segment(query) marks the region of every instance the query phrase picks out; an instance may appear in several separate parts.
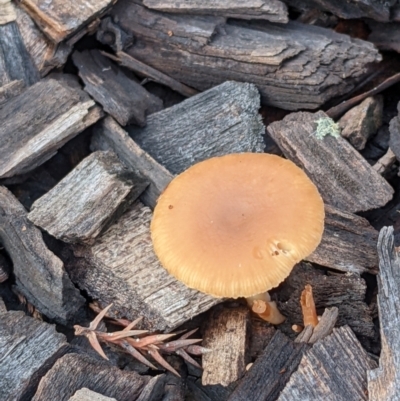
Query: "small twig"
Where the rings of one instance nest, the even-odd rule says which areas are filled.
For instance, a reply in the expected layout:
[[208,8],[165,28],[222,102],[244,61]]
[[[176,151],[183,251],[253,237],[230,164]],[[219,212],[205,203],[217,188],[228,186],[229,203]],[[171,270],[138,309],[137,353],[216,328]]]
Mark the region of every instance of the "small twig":
[[335,120],[342,116],[344,113],[361,102],[368,97],[373,96],[379,93],[400,81],[400,73],[398,73],[387,79],[377,86],[371,90],[345,101],[340,104],[329,109],[326,113],[328,116]]

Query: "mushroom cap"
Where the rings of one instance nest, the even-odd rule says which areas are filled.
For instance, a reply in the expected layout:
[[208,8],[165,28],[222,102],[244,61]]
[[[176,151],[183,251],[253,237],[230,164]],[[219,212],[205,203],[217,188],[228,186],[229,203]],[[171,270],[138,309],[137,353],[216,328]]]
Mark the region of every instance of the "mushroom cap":
[[272,154],[241,153],[212,158],[194,165],[173,179],[158,199],[151,225],[151,232],[155,253],[166,270],[189,287],[217,297],[247,297],[267,291],[279,285],[290,273],[294,265],[314,251],[321,240],[324,226],[324,203],[316,187],[303,171],[292,162]]

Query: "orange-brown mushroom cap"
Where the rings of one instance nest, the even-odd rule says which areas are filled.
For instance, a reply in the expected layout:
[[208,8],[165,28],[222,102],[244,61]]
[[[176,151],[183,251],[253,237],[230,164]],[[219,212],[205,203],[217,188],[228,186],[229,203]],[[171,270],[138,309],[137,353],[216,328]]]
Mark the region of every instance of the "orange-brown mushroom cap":
[[280,284],[289,274],[295,264],[314,251],[322,237],[324,222],[324,204],[316,187],[302,170],[290,161],[274,155],[254,153],[241,153],[212,158],[194,165],[173,179],[158,200],[151,225],[151,232],[155,253],[166,270],[189,287],[217,297],[248,297],[268,290]]

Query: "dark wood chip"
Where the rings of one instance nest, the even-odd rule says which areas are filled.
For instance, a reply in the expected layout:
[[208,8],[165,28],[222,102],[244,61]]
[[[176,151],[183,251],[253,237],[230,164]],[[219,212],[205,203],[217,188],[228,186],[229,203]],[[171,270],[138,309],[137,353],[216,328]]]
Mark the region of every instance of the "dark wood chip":
[[174,176],[164,167],[157,162],[131,139],[125,130],[121,128],[117,122],[110,117],[107,117],[95,126],[91,144],[92,150],[111,150],[116,153],[123,164],[131,170],[146,178],[150,183],[140,198],[146,205],[154,209],[159,196]]
[[108,397],[115,398],[118,400],[137,400],[149,381],[150,376],[141,376],[135,372],[126,372],[110,365],[106,362],[96,360],[86,355],[81,355],[72,353],[64,356],[57,361],[52,368],[41,380],[32,401],[46,401],[51,400],[64,401],[68,401],[70,397],[74,395],[76,391],[84,387]]
[[[57,332],[54,326],[26,316],[23,312],[10,311],[5,313],[0,313],[0,357],[1,361],[0,368],[0,400],[30,400],[32,397],[40,379],[48,370],[56,360],[68,350],[68,344],[64,335]],[[52,398],[55,400],[59,398]]]
[[206,15],[221,16],[233,18],[248,19],[263,19],[273,22],[288,23],[288,14],[286,5],[282,2],[278,0],[252,0],[245,3],[239,0],[223,0],[213,1],[191,0],[183,2],[175,0],[144,0],[143,4],[147,7],[155,10],[177,14]]
[[265,129],[258,111],[260,104],[259,93],[254,85],[235,82],[226,82],[207,91],[185,100],[179,104],[149,116],[147,120],[147,125],[143,128],[129,127],[128,132],[137,143],[156,160],[174,174],[178,174],[194,164],[211,157],[240,152],[261,152],[263,148],[262,136]]
[[69,243],[82,242],[91,243],[100,233],[123,213],[138,197],[146,187],[148,183],[123,166],[116,155],[111,151],[99,151],[93,153],[86,158],[51,190],[33,203],[28,218],[36,225],[42,228],[57,238]]
[[[366,71],[366,65],[381,59],[375,47],[370,43],[336,33],[331,30],[290,21],[288,24],[274,24],[266,21],[246,23],[236,20],[227,24],[224,18],[211,16],[174,15],[151,10],[128,0],[121,0],[113,8],[111,13],[119,28],[101,30],[97,37],[104,38],[104,44],[113,45],[117,49],[189,86],[199,90],[205,90],[228,80],[254,83],[260,91],[264,103],[289,110],[315,109],[330,99],[350,91]],[[128,35],[135,38],[133,45],[131,40],[123,49],[118,39]],[[145,22],[153,21],[152,25]]]
[[306,344],[294,343],[278,330],[260,357],[254,363],[246,375],[239,383],[237,387],[227,401],[270,401],[275,400],[288,381],[292,374],[297,368],[303,355],[310,346]]
[[43,80],[28,88],[24,92],[8,101],[0,110],[0,119],[2,123],[0,127],[0,178],[10,177],[28,172],[40,165],[52,157],[60,147],[86,128],[96,122],[102,115],[101,111],[83,91],[72,87],[63,82],[59,82],[53,79]]
[[378,233],[369,223],[366,219],[351,213],[344,212],[326,204],[325,209],[326,212],[324,232],[321,242],[315,251],[309,256],[305,260],[338,270],[351,273],[360,273],[368,272],[376,275],[378,269],[378,258],[376,248],[376,244],[378,237]]
[[367,381],[367,372],[371,367],[376,366],[361,345],[349,327],[345,326],[334,330],[331,335],[318,342],[308,351],[304,355],[297,369],[293,374],[276,401],[291,401],[298,399],[313,401],[325,400],[330,401],[355,401],[368,400]]
[[79,75],[83,81],[85,85],[84,89],[99,103],[103,106],[104,110],[112,116],[122,125],[133,123],[142,126],[146,125],[146,116],[163,109],[163,101],[150,93],[142,86],[132,78],[128,77],[119,66],[104,56],[97,50],[86,50],[82,52],[75,51],[72,56],[73,61],[79,71]]
[[287,158],[291,160],[304,170],[318,188],[325,202],[347,212],[365,211],[383,206],[391,199],[394,191],[384,178],[378,174],[358,152],[343,138],[339,136],[327,135],[320,139],[317,134],[318,121],[334,122],[322,111],[314,113],[301,112],[288,115],[283,120],[270,124],[267,129],[269,133],[281,149]]
[[64,324],[74,318],[83,304],[84,300],[72,283],[64,269],[63,262],[47,248],[43,240],[41,232],[28,220],[26,210],[6,188],[0,186],[0,240],[13,262],[13,272],[15,276],[18,290],[43,314],[59,323]]
[[400,368],[399,357],[400,353],[399,318],[398,308],[400,304],[400,258],[399,251],[394,245],[393,227],[384,227],[380,232],[378,243],[379,266],[378,283],[378,302],[382,348],[379,363],[379,368],[368,372],[368,389],[370,401],[387,401],[396,399],[400,391]]

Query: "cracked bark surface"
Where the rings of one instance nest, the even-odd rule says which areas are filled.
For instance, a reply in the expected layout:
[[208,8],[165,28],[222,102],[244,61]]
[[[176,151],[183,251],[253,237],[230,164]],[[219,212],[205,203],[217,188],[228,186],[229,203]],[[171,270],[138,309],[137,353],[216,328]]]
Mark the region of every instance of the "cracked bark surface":
[[[149,10],[131,0],[122,0],[113,7],[111,15],[119,21],[112,33],[113,37],[124,37],[128,34],[135,38],[135,43],[124,51],[133,57],[195,89],[204,90],[228,80],[244,81],[256,84],[265,103],[289,110],[316,108],[329,99],[349,91],[365,71],[366,64],[381,60],[380,55],[372,44],[337,33],[327,29],[292,22],[281,24],[235,21],[228,23],[221,17],[175,15]],[[110,29],[104,24],[100,29],[99,37],[107,37],[104,32]],[[120,50],[124,49],[115,40],[107,43]]]

